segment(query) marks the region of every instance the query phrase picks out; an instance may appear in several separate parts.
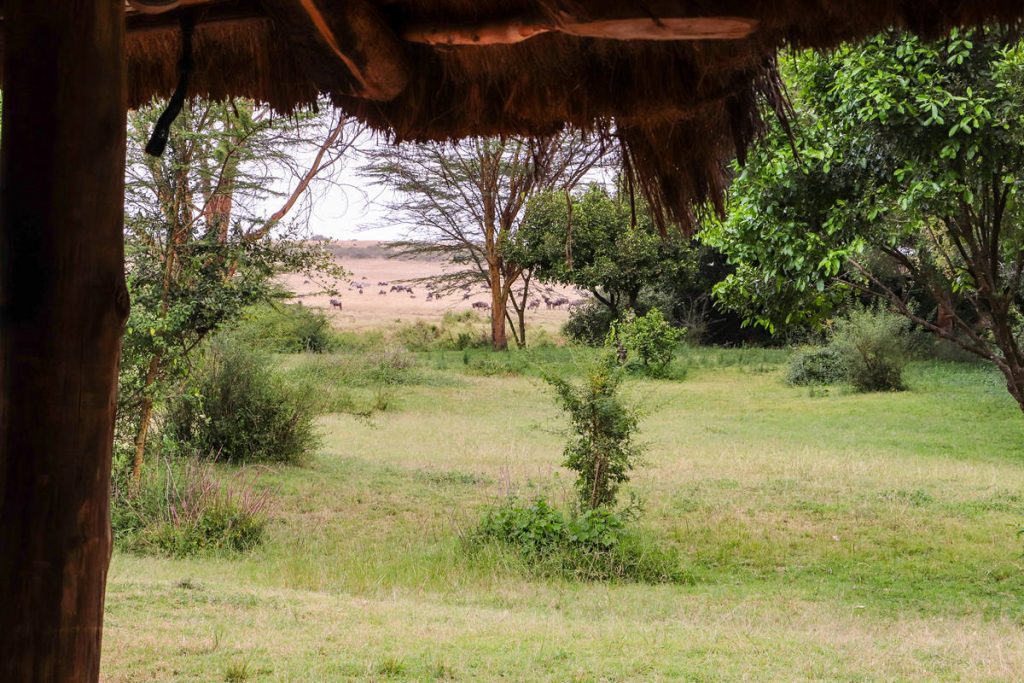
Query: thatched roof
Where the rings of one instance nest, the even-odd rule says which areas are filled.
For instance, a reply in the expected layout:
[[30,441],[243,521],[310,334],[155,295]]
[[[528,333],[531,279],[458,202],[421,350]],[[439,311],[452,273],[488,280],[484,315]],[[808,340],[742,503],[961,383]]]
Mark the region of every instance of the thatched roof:
[[[322,94],[349,113],[397,140],[436,140],[472,135],[549,133],[567,125],[619,136],[639,177],[677,218],[685,218],[694,202],[720,199],[724,183],[723,160],[743,151],[761,127],[759,100],[781,103],[774,55],[781,46],[826,47],[895,26],[934,35],[957,25],[994,21],[1011,22],[1024,18],[1023,0],[180,0],[182,9],[144,16],[130,9],[128,19],[129,98],[131,106],[171,93],[176,84],[180,44],[176,15],[185,10],[197,12],[191,93],[210,97],[247,96],[284,111],[314,105]],[[167,0],[130,0],[135,4]]]

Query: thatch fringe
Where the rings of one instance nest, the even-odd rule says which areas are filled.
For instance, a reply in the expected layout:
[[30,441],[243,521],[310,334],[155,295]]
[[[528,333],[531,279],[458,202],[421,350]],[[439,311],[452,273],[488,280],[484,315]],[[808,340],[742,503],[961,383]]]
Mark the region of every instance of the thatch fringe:
[[[212,97],[247,96],[285,112],[315,105],[321,95],[393,140],[444,140],[473,135],[546,135],[568,126],[606,136],[618,135],[640,190],[660,213],[685,226],[694,223],[694,207],[707,203],[720,210],[727,177],[724,160],[741,155],[763,127],[761,103],[785,112],[774,57],[779,47],[827,47],[896,26],[934,37],[954,26],[993,21],[1016,22],[1024,18],[1023,0],[439,0],[381,0],[375,3],[397,34],[406,26],[427,22],[464,23],[543,16],[555,21],[565,13],[581,18],[626,11],[665,15],[753,17],[759,28],[749,39],[695,42],[629,42],[576,37],[557,33],[543,34],[514,45],[445,47],[407,43],[405,56],[414,69],[407,87],[392,101],[374,102],[331,90],[331,85],[317,82],[294,48],[295,36],[286,36],[267,17],[197,27],[195,39],[196,68],[193,94]],[[176,30],[133,34],[128,41],[130,103],[134,106],[171,92],[176,82],[179,41]]]

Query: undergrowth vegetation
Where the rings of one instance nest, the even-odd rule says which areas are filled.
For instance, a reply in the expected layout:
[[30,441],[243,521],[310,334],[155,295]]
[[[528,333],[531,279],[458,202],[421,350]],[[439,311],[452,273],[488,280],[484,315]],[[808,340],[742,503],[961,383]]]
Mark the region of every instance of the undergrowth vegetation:
[[123,485],[115,487],[111,510],[112,526],[117,546],[123,550],[180,557],[203,555],[227,555],[243,553],[262,544],[273,502],[269,492],[256,488],[254,478],[242,471],[230,476],[218,475],[212,465],[192,460],[175,461],[168,461],[147,469],[136,492]]
[[204,458],[236,463],[269,462],[302,463],[319,441],[312,422],[315,415],[313,403],[308,393],[286,382],[266,355],[243,345],[219,339],[209,346],[193,374],[191,390],[175,399],[168,408],[165,429],[166,438],[179,452]]
[[487,510],[479,525],[465,540],[470,552],[479,553],[493,548],[510,550],[519,555],[532,575],[583,581],[619,581],[654,584],[683,582],[685,578],[678,552],[660,544],[649,533],[636,529],[630,510],[616,511],[604,508],[565,513],[540,497],[527,504],[522,504],[513,499]]
[[835,321],[830,328],[828,342],[825,346],[798,349],[790,359],[786,381],[793,386],[811,386],[847,383],[860,392],[906,390],[904,371],[910,360],[913,340],[909,323],[901,316],[879,309],[855,308]]
[[325,314],[321,311],[304,306],[300,303],[294,304],[266,303],[248,308],[242,317],[227,333],[234,342],[256,349],[277,353],[326,353],[340,348],[341,340]]

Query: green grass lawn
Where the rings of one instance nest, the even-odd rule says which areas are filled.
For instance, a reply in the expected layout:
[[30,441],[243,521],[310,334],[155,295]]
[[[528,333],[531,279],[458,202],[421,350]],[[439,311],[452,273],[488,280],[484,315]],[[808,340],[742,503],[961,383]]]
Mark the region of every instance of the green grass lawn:
[[907,681],[1024,681],[1024,544],[1016,531],[1024,525],[1024,420],[994,371],[975,365],[920,363],[911,368],[908,393],[866,395],[788,387],[782,383],[784,353],[765,351],[690,351],[677,363],[688,368],[684,381],[630,381],[627,392],[649,407],[640,435],[650,448],[630,487],[645,503],[640,525],[680,551],[685,581],[678,585],[592,584],[532,579],[511,558],[465,552],[459,540],[487,507],[511,493],[569,497],[572,479],[559,466],[564,426],[537,369],[570,370],[572,351],[544,350],[503,358],[480,352],[420,353],[414,366],[382,391],[345,356],[285,358],[283,365],[324,398],[325,405],[377,402],[388,408],[369,420],[336,413],[322,417],[323,445],[308,467],[263,468],[259,481],[276,493],[269,542],[249,557],[178,560],[114,554],[108,589],[103,681],[125,681]]

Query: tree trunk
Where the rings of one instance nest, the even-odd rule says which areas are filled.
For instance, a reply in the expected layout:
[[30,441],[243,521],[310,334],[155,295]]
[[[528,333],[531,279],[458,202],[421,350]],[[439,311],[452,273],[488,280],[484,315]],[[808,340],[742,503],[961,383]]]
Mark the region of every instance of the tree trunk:
[[149,428],[151,424],[154,401],[151,389],[157,378],[163,353],[158,351],[151,359],[144,382],[140,419],[135,441],[135,449],[131,473],[131,495],[138,493],[141,482],[141,476]]
[[507,304],[506,297],[503,291],[501,273],[497,264],[491,264],[489,268],[489,276],[492,301],[491,306],[491,335],[493,349],[497,351],[507,350],[508,344],[506,329],[506,308]]
[[1024,360],[1021,356],[1020,348],[1016,341],[1013,327],[1008,314],[1008,305],[1004,305],[997,314],[993,315],[991,327],[995,344],[1002,353],[1003,357],[995,362],[1005,377],[1008,391],[1018,404],[1019,408],[1024,412]]
[[111,550],[109,515],[110,475],[118,359],[128,303],[123,260],[123,196],[125,145],[124,9],[122,0],[7,0],[4,4],[3,130],[0,163],[0,515],[0,583],[3,603],[0,619],[0,680],[13,683],[98,681],[106,574]]

